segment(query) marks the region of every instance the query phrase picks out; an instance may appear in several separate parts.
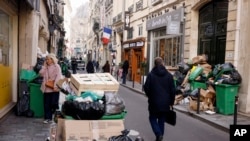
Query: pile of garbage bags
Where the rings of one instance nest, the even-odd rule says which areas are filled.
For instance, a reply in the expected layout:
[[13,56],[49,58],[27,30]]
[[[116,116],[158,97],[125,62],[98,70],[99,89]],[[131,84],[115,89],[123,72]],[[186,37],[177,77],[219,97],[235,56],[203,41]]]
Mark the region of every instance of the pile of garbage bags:
[[[222,84],[233,85],[237,85],[241,84],[242,80],[242,78],[238,71],[236,70],[235,66],[231,63],[218,64],[213,66],[207,63],[206,58],[206,56],[202,55],[200,55],[193,58],[189,62],[185,63],[179,63],[178,66],[178,71],[176,71],[173,75],[175,80],[176,88],[176,99],[175,104],[179,104],[182,99],[187,98],[190,103],[192,103],[196,102],[197,97],[200,93],[201,97],[201,101],[206,103],[205,107],[207,107],[204,109],[213,109],[211,105],[213,105],[215,100],[215,85]],[[199,88],[201,89],[201,93],[197,88],[193,88],[195,83],[196,84],[200,84]]]
[[63,103],[61,112],[65,115],[70,116],[77,120],[96,120],[100,119],[105,115],[111,115],[118,114],[124,111],[125,109],[125,105],[124,100],[115,93],[113,92],[98,93],[93,91],[87,91],[83,93],[82,92],[81,96],[77,96],[69,95],[67,96],[67,100]]

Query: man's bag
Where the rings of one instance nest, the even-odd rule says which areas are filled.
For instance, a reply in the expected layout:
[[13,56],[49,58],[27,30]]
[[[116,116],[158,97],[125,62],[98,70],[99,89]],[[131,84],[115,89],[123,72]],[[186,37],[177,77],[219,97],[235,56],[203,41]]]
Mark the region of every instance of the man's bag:
[[165,122],[173,126],[177,125],[176,124],[176,113],[173,108],[172,106],[169,111],[167,113],[165,118]]

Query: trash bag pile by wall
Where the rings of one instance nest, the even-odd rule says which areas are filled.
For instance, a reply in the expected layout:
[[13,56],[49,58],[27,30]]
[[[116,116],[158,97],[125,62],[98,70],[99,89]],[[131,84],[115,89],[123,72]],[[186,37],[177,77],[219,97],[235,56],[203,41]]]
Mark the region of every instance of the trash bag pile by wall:
[[[196,99],[199,93],[197,87],[210,92],[210,94],[216,94],[214,93],[216,92],[211,92],[215,89],[215,85],[218,84],[222,84],[237,85],[241,84],[242,80],[242,78],[238,71],[236,70],[235,66],[231,63],[218,64],[214,66],[212,66],[206,62],[206,56],[202,55],[192,58],[192,60],[187,63],[180,63],[178,67],[179,67],[178,71],[176,71],[173,75],[175,79],[176,85],[176,94],[177,92],[176,100],[175,104],[179,104],[181,100],[182,100],[187,97],[191,97],[192,99]],[[202,102],[210,100],[208,103],[211,104],[208,106],[212,107],[213,106],[209,106],[214,102],[215,95],[212,97],[207,98],[206,96],[202,97],[204,99],[201,99]]]

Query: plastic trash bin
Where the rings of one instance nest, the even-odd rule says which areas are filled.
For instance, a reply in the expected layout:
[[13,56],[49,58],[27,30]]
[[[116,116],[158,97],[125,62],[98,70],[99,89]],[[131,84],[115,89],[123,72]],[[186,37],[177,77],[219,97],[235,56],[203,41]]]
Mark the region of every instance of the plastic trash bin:
[[220,84],[218,84],[215,86],[216,92],[216,107],[218,111],[218,113],[224,114],[225,115],[229,115],[234,113],[234,107],[235,97],[238,93],[239,85]]
[[30,91],[30,109],[34,111],[34,117],[36,117],[40,118],[44,116],[44,100],[42,91],[40,90],[41,84],[31,83],[29,83]]
[[191,90],[195,90],[197,88],[207,89],[207,84],[205,82],[201,82],[197,81],[194,80],[193,82],[192,80],[190,84]]

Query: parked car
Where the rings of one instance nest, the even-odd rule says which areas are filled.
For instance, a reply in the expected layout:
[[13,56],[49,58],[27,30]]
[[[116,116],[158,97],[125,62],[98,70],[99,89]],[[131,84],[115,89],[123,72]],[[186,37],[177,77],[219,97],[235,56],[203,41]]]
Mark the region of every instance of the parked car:
[[81,70],[85,70],[85,62],[82,60],[77,60],[77,69]]

